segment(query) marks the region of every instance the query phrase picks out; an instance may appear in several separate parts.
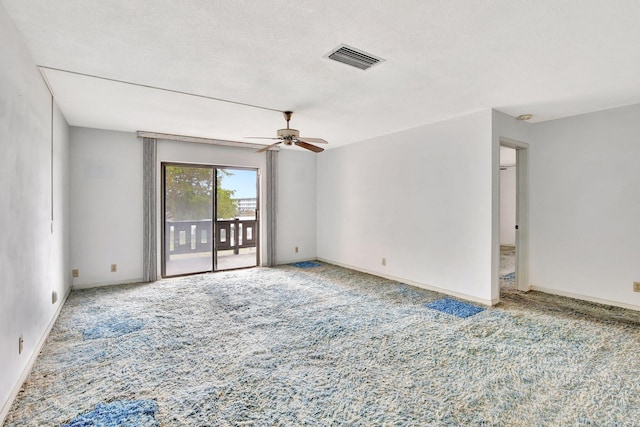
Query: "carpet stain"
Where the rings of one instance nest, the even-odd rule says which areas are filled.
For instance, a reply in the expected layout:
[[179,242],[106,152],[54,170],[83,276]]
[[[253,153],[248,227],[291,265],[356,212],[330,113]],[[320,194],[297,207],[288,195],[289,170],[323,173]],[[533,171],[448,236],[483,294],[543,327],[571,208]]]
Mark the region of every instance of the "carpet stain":
[[304,262],[300,262],[292,263],[291,265],[298,268],[308,268],[319,267],[322,265],[318,263],[311,261],[302,261]]
[[145,427],[153,427],[158,426],[155,416],[158,409],[157,404],[154,400],[125,400],[102,404],[98,404],[95,409],[74,419],[62,427],[87,427],[91,426],[110,427],[130,426]]
[[425,305],[426,307],[462,318],[467,318],[485,310],[482,308],[463,302],[447,298],[431,302]]

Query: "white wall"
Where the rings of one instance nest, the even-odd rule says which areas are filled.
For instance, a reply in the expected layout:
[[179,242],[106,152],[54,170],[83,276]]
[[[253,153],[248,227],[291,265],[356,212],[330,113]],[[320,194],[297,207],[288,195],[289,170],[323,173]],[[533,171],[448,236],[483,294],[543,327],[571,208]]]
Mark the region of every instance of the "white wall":
[[[449,293],[485,303],[491,303],[492,267],[493,174],[494,156],[492,145],[492,112],[487,110],[328,151],[318,157],[318,257],[339,264],[412,283],[419,286],[437,288]],[[380,265],[384,256],[388,265]]]
[[[74,287],[85,287],[109,284],[129,283],[141,281],[143,273],[143,181],[143,159],[142,140],[132,133],[82,128],[72,128],[72,175],[71,179],[72,199],[72,266],[80,270],[80,276],[73,281]],[[265,168],[265,155],[256,154],[250,150],[209,145],[160,140],[158,144],[158,264],[158,275],[161,267],[160,215],[161,211],[160,162],[177,162]],[[118,263],[118,272],[110,273],[110,265]],[[265,197],[263,189],[261,197]]]
[[[0,4],[0,55],[2,62],[0,69],[0,157],[3,161],[0,170],[0,181],[3,191],[0,201],[0,228],[2,232],[0,252],[0,424],[7,413],[11,401],[28,372],[31,363],[37,355],[38,346],[46,336],[69,289],[68,193],[67,185],[68,145],[68,125],[55,105],[53,113],[53,135],[51,129],[51,97],[26,47],[4,8]],[[22,335],[24,339],[24,351],[18,355],[18,338]],[[52,291],[58,292],[58,301],[52,305]],[[51,224],[52,208],[55,221]]]
[[613,303],[640,309],[640,293],[632,292],[632,281],[640,281],[640,160],[640,105],[636,105],[535,124],[530,162],[530,196],[531,246],[530,279],[534,288]]
[[[72,267],[79,269],[79,277],[72,280],[75,288],[109,284],[130,283],[142,280],[142,141],[132,133],[73,127],[71,133],[71,177]],[[279,198],[277,243],[280,263],[316,258],[315,224],[315,154],[283,149],[279,154]],[[263,173],[261,180],[261,202],[266,203],[266,188],[264,184],[264,172],[266,168],[266,156],[247,149],[210,145],[158,140],[158,166],[162,162],[176,162],[259,168]],[[266,230],[261,226],[261,255],[266,253]],[[160,271],[161,243],[158,239],[158,275]],[[118,264],[118,272],[110,272],[110,264]],[[160,216],[161,193],[158,187],[158,211]],[[265,223],[266,209],[261,209],[261,221]],[[294,253],[295,246],[299,246],[299,253]],[[157,178],[160,184],[160,167]],[[159,220],[158,237],[161,225]]]
[[[317,154],[307,151],[283,149],[278,154],[278,196],[277,219],[277,262],[281,264],[316,258],[316,161],[318,157],[324,156],[327,152]],[[299,247],[299,252],[295,254],[295,247]]]
[[514,166],[500,171],[500,245],[515,245],[516,205],[516,167]]
[[[142,280],[142,208],[142,142],[132,133],[73,127],[71,131],[71,257],[72,269],[79,269],[79,277],[73,279],[74,287],[136,282]],[[110,272],[111,264],[117,264],[117,272]]]

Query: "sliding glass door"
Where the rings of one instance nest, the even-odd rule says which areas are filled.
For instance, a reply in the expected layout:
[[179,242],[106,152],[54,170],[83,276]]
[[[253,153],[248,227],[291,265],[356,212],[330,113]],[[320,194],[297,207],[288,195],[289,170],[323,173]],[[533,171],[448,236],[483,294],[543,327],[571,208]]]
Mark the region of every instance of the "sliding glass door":
[[228,168],[217,168],[213,166],[162,163],[163,199],[163,241],[162,276],[166,277],[256,266],[258,258],[258,175],[256,169]]
[[163,165],[164,200],[164,250],[163,277],[212,271],[213,261],[213,203],[214,171],[212,167],[185,165]]
[[258,223],[257,170],[248,169],[218,168],[216,175],[217,184],[216,213],[216,270],[224,270],[257,266],[257,227]]

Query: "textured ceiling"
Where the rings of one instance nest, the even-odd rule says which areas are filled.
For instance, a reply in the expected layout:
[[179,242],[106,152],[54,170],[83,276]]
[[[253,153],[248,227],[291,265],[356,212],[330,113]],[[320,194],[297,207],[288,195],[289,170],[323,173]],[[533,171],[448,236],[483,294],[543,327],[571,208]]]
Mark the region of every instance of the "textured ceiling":
[[[285,123],[278,109],[295,111],[291,124],[306,136],[326,138],[333,147],[391,133],[478,110],[493,108],[514,116],[528,112],[541,121],[640,102],[640,0],[484,0],[411,0],[387,1],[357,0],[235,1],[223,0],[0,0],[23,35],[37,65],[112,79],[105,80],[50,69],[43,71],[64,114],[71,125],[130,131],[142,130],[234,140],[250,135],[271,136]],[[383,58],[387,61],[364,72],[330,60],[323,55],[343,43]],[[196,94],[233,103],[131,85],[114,80]]]

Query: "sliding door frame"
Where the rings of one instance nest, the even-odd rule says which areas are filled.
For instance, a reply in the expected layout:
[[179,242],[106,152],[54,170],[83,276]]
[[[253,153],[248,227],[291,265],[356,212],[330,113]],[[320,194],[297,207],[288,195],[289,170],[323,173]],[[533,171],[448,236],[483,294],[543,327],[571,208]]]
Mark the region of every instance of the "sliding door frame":
[[[254,266],[248,267],[240,267],[235,269],[252,268],[260,265],[260,230],[261,226],[260,216],[261,210],[260,185],[261,169],[256,167],[233,166],[223,165],[162,161],[160,166],[161,172],[161,263],[161,278],[184,276],[209,272],[228,271],[234,269],[218,270],[217,261],[217,247],[216,243],[217,239],[217,173],[217,169],[245,170],[256,171],[256,209],[255,216],[256,224],[255,228],[256,242],[256,261]],[[212,220],[212,228],[211,232],[212,244],[212,257],[211,270],[202,272],[187,273],[168,276],[166,274],[166,190],[166,166],[197,167],[211,169],[213,173]]]
[[[214,221],[213,219],[214,229],[213,260],[214,272],[223,271],[229,271],[238,269],[251,268],[256,267],[260,265],[260,204],[260,180],[261,172],[260,168],[253,167],[213,165],[214,171],[214,182],[217,196],[217,181],[218,179],[217,170],[221,169],[256,171],[256,194],[255,231],[254,231],[256,238],[256,256],[255,265],[250,267],[241,267],[222,270],[218,269],[218,257],[216,243],[218,234],[217,223],[217,197],[214,198],[214,204],[213,209]],[[238,239],[238,234],[239,230],[235,230],[235,238]]]

